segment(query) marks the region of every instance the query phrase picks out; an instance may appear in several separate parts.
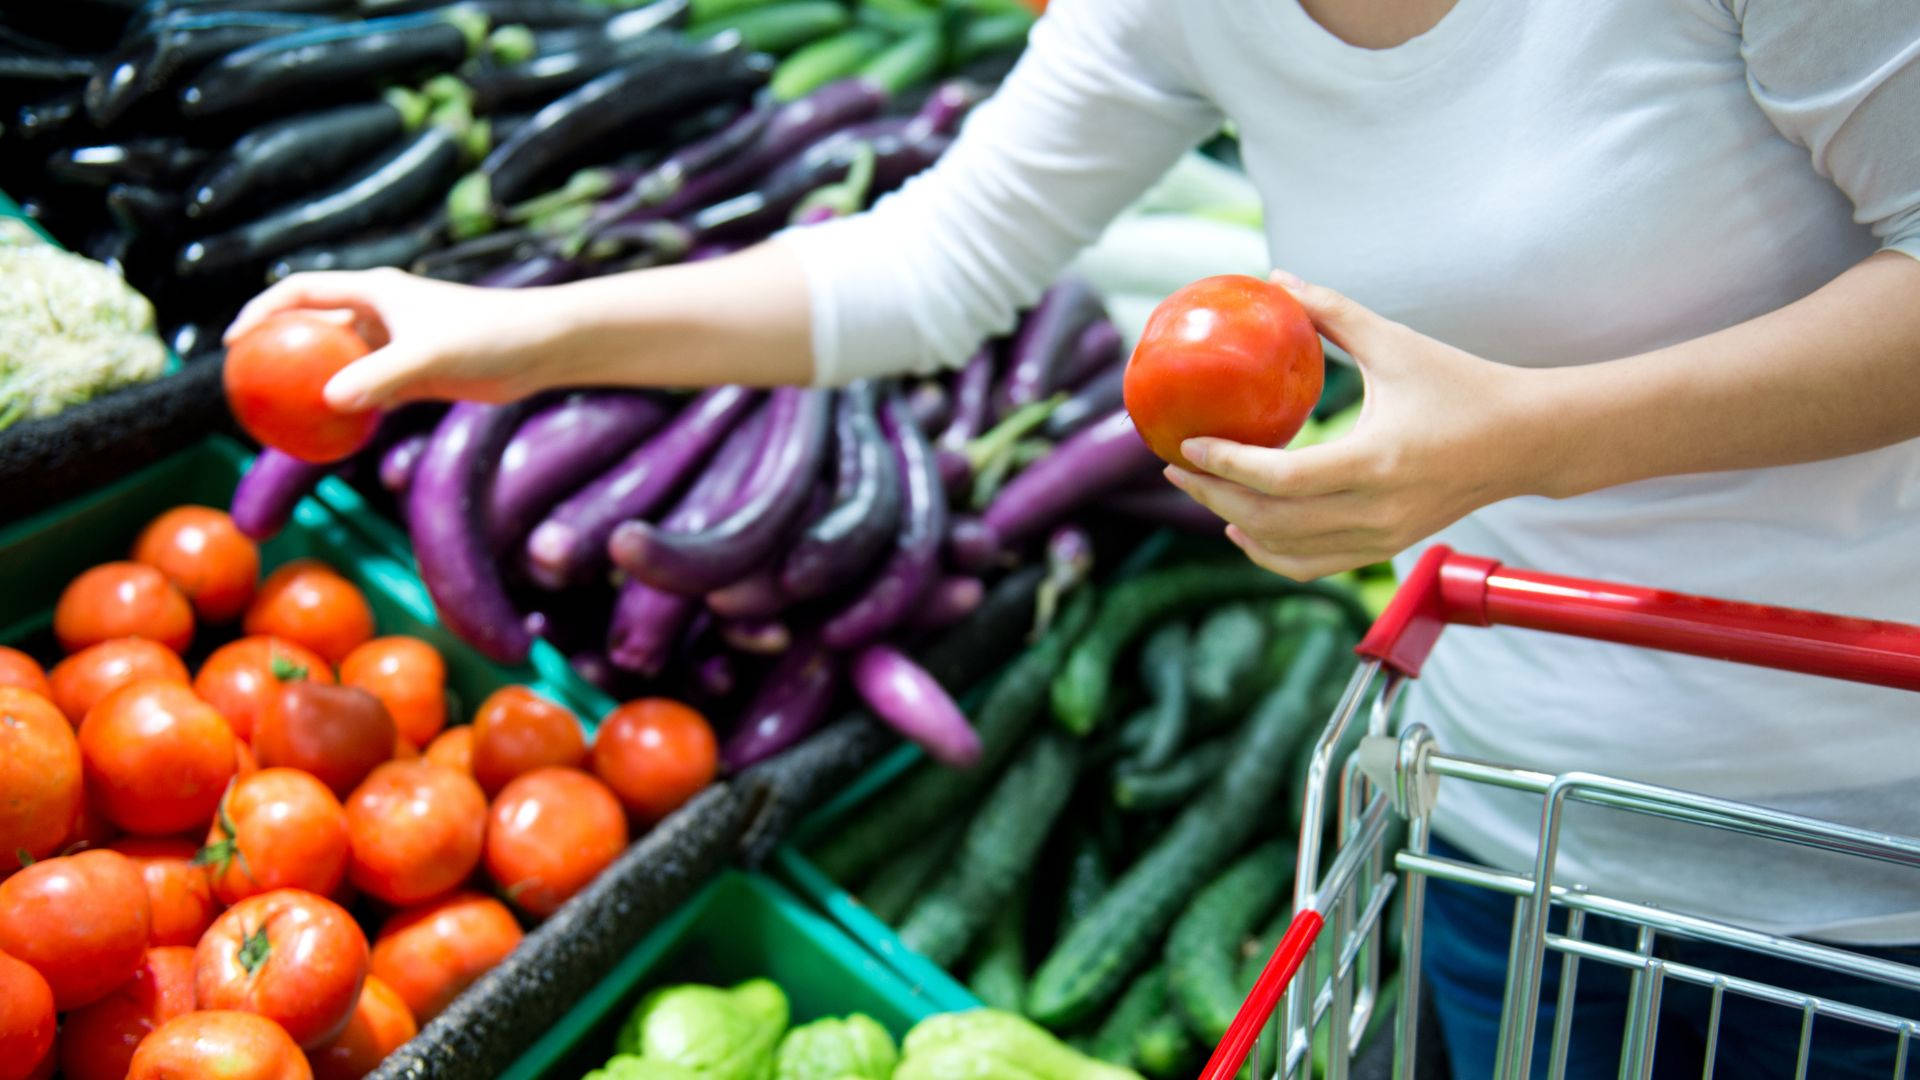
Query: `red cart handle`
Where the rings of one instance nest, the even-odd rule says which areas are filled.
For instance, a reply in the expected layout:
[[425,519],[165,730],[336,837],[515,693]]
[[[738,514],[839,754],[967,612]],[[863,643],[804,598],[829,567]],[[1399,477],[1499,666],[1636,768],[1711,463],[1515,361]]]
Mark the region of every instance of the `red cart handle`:
[[1446,623],[1515,626],[1909,690],[1920,690],[1920,627],[1902,624],[1717,599],[1517,569],[1437,545],[1428,549],[1356,651],[1410,677],[1416,676]]
[[[1226,1034],[1216,1047],[1200,1075],[1201,1080],[1230,1080],[1240,1069],[1272,1014],[1309,954],[1324,925],[1324,918],[1318,910],[1306,909],[1297,913],[1231,1024]],[[1277,1052],[1287,1053],[1283,1044]]]

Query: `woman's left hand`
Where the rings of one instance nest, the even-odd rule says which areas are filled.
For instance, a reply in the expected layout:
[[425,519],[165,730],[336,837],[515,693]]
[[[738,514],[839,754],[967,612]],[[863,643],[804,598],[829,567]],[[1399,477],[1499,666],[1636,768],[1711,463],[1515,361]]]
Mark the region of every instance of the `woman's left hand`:
[[1531,371],[1487,361],[1389,321],[1336,292],[1277,271],[1272,277],[1300,300],[1319,331],[1354,357],[1367,384],[1361,415],[1349,434],[1330,442],[1295,450],[1263,448],[1212,438],[1188,439],[1181,450],[1204,474],[1168,466],[1169,480],[1230,523],[1227,534],[1255,563],[1291,579],[1309,580],[1386,560],[1483,505],[1531,491],[1554,453],[1545,435],[1552,421],[1529,408],[1524,394]]

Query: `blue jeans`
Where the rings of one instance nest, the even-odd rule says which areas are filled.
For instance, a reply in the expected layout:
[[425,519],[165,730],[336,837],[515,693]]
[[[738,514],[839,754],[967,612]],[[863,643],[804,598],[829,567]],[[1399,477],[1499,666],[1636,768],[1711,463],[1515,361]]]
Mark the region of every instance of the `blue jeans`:
[[[1514,906],[1512,898],[1486,889],[1429,879],[1426,892],[1423,949],[1423,993],[1431,998],[1444,1034],[1453,1080],[1486,1080],[1492,1075],[1506,975]],[[1661,936],[1655,954],[1666,959],[1910,1018],[1920,1018],[1920,994],[1723,946]],[[1796,1010],[1729,993],[1723,999],[1714,1076],[1752,1080],[1794,1076],[1802,1018]],[[1618,1075],[1621,1044],[1628,1025],[1629,979],[1625,969],[1589,960],[1579,965],[1566,1075],[1572,1080],[1610,1080]],[[1701,1076],[1711,1003],[1710,990],[1670,979],[1663,986],[1653,1074],[1656,1079]],[[1814,1023],[1809,1078],[1891,1077],[1896,1047],[1894,1036],[1837,1019],[1821,1018]],[[1560,956],[1550,951],[1543,969],[1532,1063],[1533,1076],[1546,1076],[1561,969]],[[1635,949],[1635,929],[1619,921],[1589,916],[1582,938],[1631,951]],[[1920,968],[1920,946],[1853,950]],[[1435,836],[1430,847],[1436,855],[1472,860]],[[1920,1044],[1907,1052],[1909,1075],[1920,1075]],[[1563,927],[1563,912],[1554,911],[1552,929]]]

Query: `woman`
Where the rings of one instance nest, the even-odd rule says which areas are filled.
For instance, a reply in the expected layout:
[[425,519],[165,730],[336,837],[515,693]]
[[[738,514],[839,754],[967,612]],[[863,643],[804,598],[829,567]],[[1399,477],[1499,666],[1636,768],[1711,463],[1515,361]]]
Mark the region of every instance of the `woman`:
[[[1431,539],[1522,565],[1865,616],[1920,621],[1920,341],[1920,11],[1911,0],[1396,0],[1059,0],[1035,28],[1027,55],[938,166],[864,216],[799,231],[729,258],[505,295],[377,272],[290,278],[252,302],[235,329],[284,307],[350,308],[386,345],[333,380],[329,400],[353,408],[424,396],[504,399],[563,384],[823,383],[955,363],[1024,304],[1179,154],[1233,119],[1265,216],[1277,277],[1366,374],[1367,411],[1351,436],[1297,453],[1198,440],[1186,452],[1202,472],[1168,476],[1231,523],[1227,534],[1260,566],[1306,579],[1399,555]],[[1409,709],[1452,753],[1624,775],[1895,832],[1920,835],[1914,701],[1886,691],[1518,632],[1455,634],[1433,656]],[[1596,811],[1571,816],[1558,878],[1780,932],[1894,950],[1920,939],[1920,878],[1701,831],[1665,831]],[[1429,919],[1433,988],[1461,1080],[1489,1074],[1508,914],[1435,887]],[[1525,868],[1535,845],[1538,801],[1464,790],[1441,799],[1435,833],[1479,860]],[[1767,1076],[1789,1067],[1798,1015],[1727,1014],[1718,1075]],[[1814,1076],[1892,1062],[1820,1024]],[[1609,1075],[1621,1028],[1575,1027],[1575,1068]]]

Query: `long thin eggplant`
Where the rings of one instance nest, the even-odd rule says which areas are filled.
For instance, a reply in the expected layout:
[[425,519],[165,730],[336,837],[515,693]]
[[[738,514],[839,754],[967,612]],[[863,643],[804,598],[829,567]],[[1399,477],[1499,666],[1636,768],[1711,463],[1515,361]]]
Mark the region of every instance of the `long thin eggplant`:
[[1006,372],[995,396],[995,417],[1004,417],[1016,409],[1047,398],[1064,384],[1060,374],[1081,331],[1106,313],[1098,292],[1085,279],[1070,273],[1055,281],[1021,323],[1010,348]]
[[275,196],[282,202],[338,177],[380,150],[393,146],[424,121],[427,110],[426,101],[410,93],[396,92],[379,101],[339,106],[271,122],[243,135],[198,178],[189,193],[186,211],[191,218],[213,219],[231,210]]
[[378,477],[383,488],[393,495],[403,497],[411,484],[414,472],[430,441],[430,433],[415,433],[396,440],[381,456],[378,468]]
[[1127,488],[1104,495],[1096,505],[1128,517],[1189,532],[1208,535],[1218,534],[1224,526],[1223,520],[1211,510],[1177,489],[1163,483],[1153,487]]
[[952,399],[943,383],[933,379],[920,381],[908,394],[908,406],[916,422],[922,430],[932,436],[942,431],[952,416]]
[[85,128],[86,117],[79,90],[71,90],[21,107],[10,124],[5,125],[7,135],[12,139],[50,144]]
[[809,639],[796,643],[783,654],[739,718],[738,725],[723,746],[721,758],[728,771],[739,771],[771,757],[799,742],[821,724],[838,688],[840,675],[838,659],[817,640]]
[[56,152],[48,161],[47,170],[50,176],[69,183],[97,187],[123,183],[147,186],[172,186],[183,176],[201,167],[208,159],[207,151],[189,144],[179,137],[132,137],[117,143],[75,147]]
[[456,135],[440,125],[428,125],[396,148],[326,192],[235,229],[186,245],[175,264],[181,275],[206,273],[258,262],[318,242],[408,218],[443,192],[458,170],[461,152]]
[[843,442],[852,444],[853,458],[843,465],[853,480],[831,510],[808,528],[793,545],[779,572],[781,588],[796,599],[820,597],[852,583],[874,562],[897,532],[902,502],[900,465],[880,423],[872,384],[856,384],[848,389],[839,407],[845,418]]
[[141,236],[171,236],[180,221],[181,198],[175,191],[135,184],[115,184],[107,190],[104,200],[110,215],[124,227]]
[[949,493],[958,494],[971,478],[971,464],[964,450],[971,441],[984,432],[988,419],[997,361],[996,350],[991,342],[981,346],[962,368],[956,381],[952,419],[936,440],[937,465],[944,486]]
[[1087,325],[1075,338],[1058,371],[1057,390],[1075,391],[1087,384],[1089,380],[1108,371],[1122,369],[1124,342],[1117,327],[1110,320],[1101,318]]
[[653,52],[675,48],[679,43],[670,34],[663,33],[619,39],[601,38],[566,51],[541,54],[517,64],[489,64],[472,71],[464,79],[474,95],[473,108],[482,115],[505,108],[548,102],[619,66],[641,59]]
[[266,110],[283,101],[331,97],[421,75],[450,70],[467,58],[485,32],[486,17],[454,7],[440,11],[327,26],[278,36],[228,54],[205,69],[179,91],[180,111],[188,117],[209,117],[245,110]]
[[1042,428],[1044,437],[1057,442],[1074,434],[1123,406],[1125,365],[1115,365],[1093,377],[1051,412]]
[[941,630],[960,622],[978,608],[985,595],[984,583],[979,577],[956,575],[941,578],[928,593],[909,621],[915,630]]
[[807,198],[822,189],[843,183],[863,164],[871,170],[858,200],[863,204],[888,191],[936,161],[950,141],[943,135],[929,134],[914,126],[912,119],[885,119],[845,128],[817,142],[767,175],[757,188],[704,208],[687,217],[699,243],[767,234],[788,224]]
[[883,419],[903,477],[904,505],[892,555],[862,592],[823,625],[822,638],[832,648],[849,650],[870,644],[901,623],[932,584],[938,570],[940,550],[946,531],[947,504],[930,445],[913,421],[904,403],[896,398],[888,400]]
[[564,283],[578,276],[580,267],[575,261],[555,254],[540,253],[503,265],[480,276],[473,283],[481,286],[495,288],[523,288]]
[[668,411],[658,397],[630,391],[589,391],[569,393],[534,413],[520,426],[503,450],[489,494],[487,522],[495,551],[505,552],[524,537],[549,509],[642,441],[668,417]]
[[833,395],[819,390],[785,388],[774,391],[770,403],[769,466],[756,472],[749,494],[732,513],[702,530],[670,531],[637,520],[618,527],[609,542],[609,551],[617,565],[636,578],[658,588],[699,596],[739,579],[771,554],[806,504],[825,452]]
[[101,63],[87,84],[83,102],[93,123],[104,128],[117,123],[137,105],[162,93],[178,79],[190,76],[221,57],[270,39],[335,23],[329,18],[265,11],[203,12],[190,8],[168,14],[127,39],[116,52]]
[[241,532],[253,539],[263,541],[277,535],[291,518],[295,506],[330,470],[330,466],[310,464],[269,447],[261,451],[242,476],[235,490],[229,509],[230,515]]
[[277,281],[294,273],[327,270],[358,270],[385,267],[405,267],[425,253],[443,238],[445,227],[444,220],[436,214],[412,225],[369,233],[346,240],[310,246],[287,254],[273,262],[267,270],[267,280]]
[[1052,452],[1013,478],[1000,492],[981,518],[1000,547],[1015,543],[1053,525],[1073,509],[1157,468],[1160,462],[1144,445],[1125,410],[1120,410],[1086,428],[1056,447]]
[[895,730],[924,749],[935,760],[954,768],[966,768],[978,762],[982,752],[981,738],[945,689],[914,661],[889,645],[870,645],[856,654],[850,665],[851,683],[872,711]]

